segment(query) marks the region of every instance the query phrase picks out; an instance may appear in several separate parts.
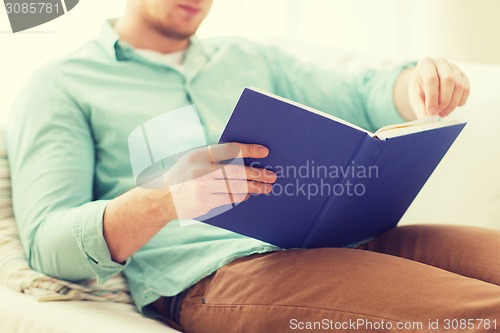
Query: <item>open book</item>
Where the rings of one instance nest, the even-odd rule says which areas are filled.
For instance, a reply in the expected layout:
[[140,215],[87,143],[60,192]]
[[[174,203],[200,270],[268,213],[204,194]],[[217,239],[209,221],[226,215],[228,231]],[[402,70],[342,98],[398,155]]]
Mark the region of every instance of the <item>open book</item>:
[[202,221],[285,248],[298,248],[347,246],[372,238],[396,225],[463,128],[465,124],[436,118],[432,118],[384,127],[373,133],[335,117],[271,94],[254,89],[247,89],[243,92],[219,142],[261,143],[270,149],[270,155],[264,159],[246,159],[245,164],[256,167],[269,168],[279,175],[271,194],[255,196],[227,211]]

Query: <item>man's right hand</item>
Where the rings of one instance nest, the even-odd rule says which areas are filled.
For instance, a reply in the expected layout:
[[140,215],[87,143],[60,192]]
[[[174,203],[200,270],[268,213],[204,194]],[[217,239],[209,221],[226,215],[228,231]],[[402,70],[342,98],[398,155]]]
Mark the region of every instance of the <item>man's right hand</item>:
[[[243,164],[242,158],[265,158],[270,151],[265,147],[257,144],[226,143],[195,149],[182,156],[164,176],[176,211],[177,219],[192,219],[206,214],[211,210],[217,207],[247,200],[251,194],[269,194],[272,190],[272,184],[276,181],[277,177],[275,173],[269,170],[247,166]],[[221,163],[225,161],[229,161],[238,159],[228,164]]]

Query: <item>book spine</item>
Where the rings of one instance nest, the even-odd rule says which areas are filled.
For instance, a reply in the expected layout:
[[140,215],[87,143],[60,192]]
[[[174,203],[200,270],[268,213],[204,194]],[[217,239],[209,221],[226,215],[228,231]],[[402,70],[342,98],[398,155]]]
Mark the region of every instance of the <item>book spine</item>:
[[[302,243],[303,248],[331,246],[343,246],[348,244],[339,244],[328,240],[328,234],[334,229],[335,221],[326,221],[330,219],[330,210],[337,210],[337,216],[342,216],[342,202],[345,198],[333,192],[326,201],[317,215],[314,222]],[[371,137],[367,134],[354,152],[347,165],[343,166],[344,170],[349,170],[353,168],[362,168],[367,170],[377,158],[387,141]],[[354,171],[346,171],[344,175],[338,182],[340,188],[347,188],[348,182],[355,183],[356,181]],[[347,194],[342,195],[347,196]]]

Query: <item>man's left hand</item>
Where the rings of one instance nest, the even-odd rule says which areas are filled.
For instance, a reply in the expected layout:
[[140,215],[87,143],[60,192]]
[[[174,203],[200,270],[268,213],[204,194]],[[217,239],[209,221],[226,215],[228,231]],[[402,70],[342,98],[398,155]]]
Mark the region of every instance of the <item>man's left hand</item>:
[[455,65],[444,59],[439,59],[425,58],[420,60],[411,75],[408,85],[409,102],[417,118],[421,118],[428,115],[438,115],[442,117],[446,117],[458,107],[465,104],[470,94],[470,83],[468,77]]

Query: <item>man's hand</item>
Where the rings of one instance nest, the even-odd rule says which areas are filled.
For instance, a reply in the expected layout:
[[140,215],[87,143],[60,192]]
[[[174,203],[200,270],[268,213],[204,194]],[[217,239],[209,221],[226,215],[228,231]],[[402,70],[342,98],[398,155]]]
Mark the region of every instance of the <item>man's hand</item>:
[[417,66],[413,69],[409,69],[402,72],[396,83],[395,92],[395,98],[396,106],[401,115],[407,119],[410,120],[430,115],[438,115],[442,117],[446,117],[458,107],[465,104],[470,94],[470,83],[468,77],[455,65],[444,59],[438,59],[424,58],[418,62]]
[[182,156],[169,170],[165,176],[168,186],[161,189],[148,189],[137,187],[110,201],[106,208],[104,216],[104,235],[113,260],[117,262],[123,262],[132,255],[147,242],[168,223],[176,218],[189,219],[195,218],[208,213],[211,209],[227,204],[240,202],[246,200],[250,194],[263,194],[271,192],[273,184],[276,180],[276,174],[268,170],[249,167],[236,163],[224,164],[220,162],[238,158],[265,158],[269,152],[267,148],[259,145],[247,144],[229,143],[196,149]]
[[[259,145],[251,144],[227,143],[197,149],[190,152],[181,157],[167,173],[165,177],[178,218],[183,219],[192,219],[207,213],[212,209],[224,205],[241,202],[249,198],[250,194],[269,194],[272,189],[272,183],[276,182],[277,177],[275,173],[268,170],[245,166],[241,158],[265,158],[269,152],[267,148]],[[236,158],[238,162],[226,164],[220,162],[233,160]]]

